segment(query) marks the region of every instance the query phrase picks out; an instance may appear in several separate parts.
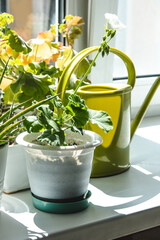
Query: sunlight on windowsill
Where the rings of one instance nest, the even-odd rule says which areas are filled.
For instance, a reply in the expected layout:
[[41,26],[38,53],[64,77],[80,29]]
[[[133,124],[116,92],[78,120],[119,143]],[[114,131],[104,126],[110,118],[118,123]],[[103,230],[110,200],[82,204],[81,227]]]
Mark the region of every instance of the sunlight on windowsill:
[[136,134],[137,135],[153,142],[160,144],[160,125],[155,125],[157,126],[152,126],[144,127],[137,129]]
[[122,214],[126,215],[131,214],[142,211],[146,210],[150,208],[154,208],[159,206],[160,204],[160,194],[157,194],[157,195],[150,199],[141,203],[130,207],[118,209],[115,209],[116,212]]
[[92,195],[90,200],[92,203],[92,204],[103,207],[111,207],[116,206],[127,203],[134,201],[142,197],[142,195],[138,196],[130,197],[117,197],[111,196],[105,193],[99,189],[94,186],[90,184],[89,187],[89,188],[93,194]]
[[29,209],[27,204],[17,198],[7,195],[3,195],[2,202],[2,211],[17,221],[21,224],[22,224],[26,227],[28,234],[28,239],[33,239],[31,240],[37,239],[48,236],[48,233],[43,230],[36,225],[34,220],[36,215],[36,213],[33,213],[29,212]]

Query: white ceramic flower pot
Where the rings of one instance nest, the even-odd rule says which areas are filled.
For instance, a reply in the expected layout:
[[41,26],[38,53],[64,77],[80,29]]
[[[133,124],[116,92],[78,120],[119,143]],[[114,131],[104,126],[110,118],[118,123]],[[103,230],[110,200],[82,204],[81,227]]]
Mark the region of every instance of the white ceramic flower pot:
[[6,193],[10,193],[29,188],[29,182],[27,172],[25,157],[25,151],[23,147],[17,144],[18,145],[13,145],[9,146],[8,150],[8,154],[7,159],[6,168],[4,180],[3,191]]
[[30,184],[31,192],[38,198],[44,200],[62,200],[75,199],[80,197],[87,192],[91,172],[94,149],[102,142],[102,138],[97,134],[93,132],[89,131],[84,131],[84,136],[77,133],[73,133],[70,137],[71,140],[76,139],[83,142],[81,145],[61,147],[54,147],[38,145],[31,142],[38,136],[35,133],[29,134],[25,132],[19,135],[17,139],[18,144],[23,145],[26,151],[27,165],[28,175]]
[[1,200],[3,185],[4,181],[4,177],[6,165],[7,155],[8,148],[8,144],[4,144],[6,145],[1,145],[0,148],[0,206],[1,204]]

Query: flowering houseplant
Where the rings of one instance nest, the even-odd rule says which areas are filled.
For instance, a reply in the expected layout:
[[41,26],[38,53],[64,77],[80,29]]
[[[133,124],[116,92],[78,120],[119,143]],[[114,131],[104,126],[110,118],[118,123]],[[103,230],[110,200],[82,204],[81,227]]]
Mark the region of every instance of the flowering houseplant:
[[[43,211],[58,213],[69,213],[82,210],[88,206],[87,203],[84,208],[74,207],[75,202],[86,201],[89,196],[88,193],[88,185],[91,173],[94,148],[100,144],[103,138],[94,138],[83,141],[81,137],[83,136],[87,137],[90,133],[90,131],[81,130],[90,122],[97,125],[106,132],[106,133],[112,129],[112,123],[110,117],[106,112],[89,109],[86,105],[84,100],[77,95],[77,91],[90,71],[96,60],[100,52],[104,55],[109,53],[109,48],[108,43],[113,37],[115,33],[115,30],[106,28],[102,43],[95,58],[82,78],[73,90],[67,93],[65,79],[69,78],[71,73],[67,72],[69,64],[80,55],[78,53],[68,64],[63,71],[56,89],[56,94],[53,90],[52,93],[55,98],[51,100],[50,105],[42,105],[37,109],[39,113],[35,116],[31,116],[24,119],[23,123],[29,133],[23,133],[18,136],[17,142],[27,148],[27,166],[33,201],[34,206]],[[71,207],[69,208],[67,204],[69,203]]]
[[[1,76],[0,85],[4,92],[4,94],[1,89],[1,115],[8,110],[8,114],[3,115],[11,118],[15,110],[24,105],[26,107],[31,105],[33,100],[40,101],[50,94],[50,88],[55,85],[55,81],[61,74],[61,70],[57,67],[54,66],[54,62],[58,59],[62,50],[62,43],[53,42],[56,36],[55,25],[51,25],[50,30],[39,33],[36,39],[32,39],[26,42],[13,30],[9,26],[14,20],[12,15],[3,12],[0,16],[0,70]],[[68,39],[66,51],[72,51],[74,40],[81,33],[83,21],[80,17],[67,16],[64,22],[60,25],[61,33]],[[59,61],[59,66],[63,69],[62,58],[61,56],[61,64]],[[18,102],[20,105],[12,107]],[[1,130],[2,128],[2,120],[1,122]],[[18,126],[18,122],[14,125]],[[14,121],[16,118],[14,115]],[[4,123],[4,116],[3,121]]]
[[[82,31],[82,26],[84,23],[81,17],[66,16],[66,17],[62,24],[60,24],[59,30],[63,37],[67,38],[67,46],[64,48],[60,42],[55,42],[56,35],[56,26],[52,24],[50,30],[43,32],[39,33],[35,39],[31,39],[26,42],[13,30],[9,26],[14,20],[12,15],[6,13],[0,14],[0,33],[1,37],[0,42],[0,69],[1,75],[5,67],[6,68],[4,78],[2,82],[1,86],[5,93],[4,98],[5,103],[11,103],[14,97],[14,102],[22,102],[34,97],[35,100],[41,100],[45,98],[50,92],[50,87],[55,85],[56,79],[58,79],[67,63],[73,56],[73,47],[74,39],[80,35]],[[55,61],[57,66],[54,65]]]
[[[69,94],[64,90],[60,91],[60,86],[63,85],[63,79],[68,62],[72,61],[74,55],[73,46],[73,38],[75,38],[74,31],[79,34],[82,30],[83,23],[81,18],[77,18],[67,17],[60,27],[60,31],[67,40],[67,46],[63,49],[61,43],[52,42],[56,33],[53,25],[50,30],[40,34],[36,40],[31,40],[27,43],[22,40],[13,30],[9,29],[6,23],[13,21],[11,17],[7,15],[2,16],[6,19],[2,29],[1,54],[1,67],[3,71],[6,68],[5,74],[3,79],[5,84],[7,78],[11,78],[11,83],[5,89],[5,102],[11,102],[14,96],[14,102],[22,102],[27,100],[27,104],[30,104],[30,98],[33,97],[36,101],[45,98],[48,94],[53,95],[53,99],[49,103],[38,107],[38,112],[36,116],[25,117],[23,123],[27,130],[34,133],[39,132],[38,137],[36,140],[40,145],[44,143],[56,147],[61,145],[66,146],[66,133],[69,129],[73,132],[83,133],[82,129],[89,121],[98,124],[106,133],[112,129],[112,123],[110,117],[106,112],[90,110],[82,99],[77,94],[78,87],[86,80],[86,76],[85,72],[89,73],[93,64],[96,59],[93,62],[88,70],[89,63],[86,59],[78,66],[78,70],[76,73],[76,77],[84,76],[81,80],[71,81],[69,83],[72,90]],[[108,45],[109,40],[115,35],[114,30],[110,30],[106,28],[105,35],[102,43],[98,52],[103,54],[108,53],[109,46]],[[54,82],[59,76],[60,78],[58,86],[54,86]],[[63,93],[65,101],[61,98],[62,92]],[[56,66],[52,63],[56,60]],[[3,48],[7,50],[4,53]],[[69,33],[72,37],[68,37]],[[45,53],[43,57],[41,53]]]
[[[34,116],[28,122],[25,118],[24,123],[29,131],[43,131],[46,127],[50,129],[49,134],[56,132],[63,138],[63,144],[65,144],[64,135],[64,127],[65,125],[67,130],[69,128],[73,131],[79,131],[90,120],[102,127],[106,132],[112,128],[109,116],[102,112],[97,115],[89,110],[85,104],[76,93],[78,89],[84,82],[87,76],[95,62],[98,55],[101,51],[102,56],[109,53],[109,41],[114,37],[117,27],[120,28],[120,22],[113,17],[113,15],[105,15],[107,22],[105,28],[105,34],[96,56],[85,73],[83,75],[82,79],[75,84],[74,89],[67,99],[65,103],[57,96],[55,94],[55,89],[58,90],[60,96],[66,94],[66,91],[60,91],[60,86],[63,85],[63,78],[65,74],[64,63],[60,57],[61,43],[57,43],[53,42],[56,35],[55,26],[51,26],[50,30],[43,33],[39,33],[37,39],[30,39],[27,43],[13,30],[7,26],[13,21],[13,16],[5,13],[0,15],[1,27],[1,42],[0,47],[1,53],[1,57],[0,61],[2,70],[5,70],[5,77],[11,78],[12,82],[6,91],[6,96],[14,95],[14,101],[23,102],[30,99],[40,100],[45,98],[49,94],[55,95],[50,105],[54,109],[51,109],[52,113],[45,107],[39,107],[40,113],[38,119]],[[66,38],[67,46],[63,52],[63,57],[66,62],[65,51],[70,51],[73,46],[74,40],[81,33],[84,22],[80,17],[67,16],[59,28],[60,33]],[[51,88],[55,81],[59,76],[60,78],[57,88]],[[51,64],[50,60],[57,61],[57,67]],[[13,94],[7,94],[11,89]],[[55,144],[62,144],[61,140]],[[69,61],[71,57],[69,53]],[[7,97],[8,101],[11,97]],[[97,116],[97,120],[95,120],[95,116]],[[93,115],[95,115],[93,121]]]
[[77,90],[82,84],[85,80],[96,60],[99,54],[102,53],[103,58],[105,54],[109,55],[109,48],[110,48],[108,44],[115,34],[118,28],[122,27],[122,24],[118,21],[114,15],[106,14],[105,17],[107,22],[105,28],[105,33],[101,44],[95,57],[91,63],[81,79],[72,91],[66,96],[66,88],[65,77],[66,71],[68,66],[64,69],[59,81],[56,92],[60,94],[60,99],[58,95],[53,101],[54,111],[48,111],[49,108],[45,106],[38,107],[39,115],[30,117],[24,120],[24,124],[28,131],[29,132],[33,132],[42,131],[42,134],[36,139],[40,142],[44,142],[50,145],[58,146],[66,144],[65,139],[65,131],[69,129],[76,132],[82,132],[82,130],[89,121],[94,124],[96,124],[106,132],[106,133],[112,129],[112,123],[110,117],[106,112],[88,109],[84,101],[77,94]]

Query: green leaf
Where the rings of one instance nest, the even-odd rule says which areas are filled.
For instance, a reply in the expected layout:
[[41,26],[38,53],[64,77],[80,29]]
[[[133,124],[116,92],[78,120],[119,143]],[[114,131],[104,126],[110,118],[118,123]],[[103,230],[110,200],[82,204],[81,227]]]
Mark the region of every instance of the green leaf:
[[32,70],[34,74],[38,75],[42,74],[43,75],[48,75],[53,78],[57,78],[60,77],[61,73],[60,69],[55,67],[55,66],[50,65],[43,61],[44,62],[39,62],[29,63],[28,65],[31,70],[32,73]]
[[55,132],[50,129],[48,130],[44,130],[42,134],[37,138],[37,140],[43,143],[43,142],[47,142],[49,145],[54,146],[64,146],[66,145],[65,140],[65,135],[63,130],[58,131],[60,132]]
[[13,101],[13,99],[15,103],[15,97],[10,87],[11,86],[7,86],[4,90],[5,94],[4,95],[4,103],[7,104],[11,104]]
[[17,102],[21,103],[26,102],[24,105],[24,107],[28,107],[32,105],[33,97],[31,100],[30,97],[26,96],[23,92],[20,92],[14,95],[15,97],[16,95],[16,102]]
[[38,110],[40,113],[38,117],[39,120],[42,125],[47,129],[55,129],[53,130],[58,132],[60,128],[56,120],[54,120],[53,113],[53,111],[49,109],[49,106],[47,105],[43,105],[39,107]]
[[51,119],[53,116],[53,112],[49,107],[47,104],[45,105],[40,105],[42,106],[38,107],[38,111],[42,114],[46,116],[47,118]]
[[87,122],[89,118],[89,115],[87,109],[85,109],[80,107],[76,107],[73,105],[69,105],[71,106],[66,106],[66,107],[68,111],[66,112],[72,116],[74,117],[71,120],[72,124],[73,124],[78,128],[82,128]]
[[113,129],[113,125],[110,117],[106,112],[102,111],[95,110],[89,109],[88,108],[89,114],[89,119],[92,124],[96,124],[107,133],[108,132]]
[[17,79],[14,83],[10,84],[10,87],[14,94],[19,92],[21,87],[23,83],[23,72],[20,72],[20,73]]
[[52,77],[52,78],[56,78],[60,77],[62,72],[61,73],[60,69],[53,66],[48,66],[48,68],[46,68],[40,73],[44,75],[46,74]]
[[9,38],[9,42],[8,42],[10,47],[16,51],[17,52],[24,52],[22,53],[26,54],[32,51],[32,50],[22,38],[16,34],[12,32],[10,33],[12,33]]
[[29,133],[32,132],[38,132],[44,129],[43,128],[43,127],[38,120],[36,116],[28,116],[30,117],[24,118],[23,123],[24,126]]
[[50,92],[49,84],[50,85],[53,83],[51,78],[47,75],[36,75],[32,73],[23,71],[25,72],[20,72],[20,73],[17,80],[13,83],[10,86],[12,90],[14,93],[18,93],[19,91],[19,96],[17,96],[17,97],[20,102],[20,95],[23,94],[23,99],[28,99],[32,97],[36,100],[38,101],[44,99]]
[[31,69],[32,70],[36,72],[37,74],[41,72],[41,69],[44,69],[45,65],[45,64],[44,60],[43,62],[33,62],[28,64],[28,65]]
[[69,97],[69,104],[68,102],[69,106],[71,104],[75,106],[83,108],[83,107],[86,108],[85,101],[84,100],[80,98],[81,97],[76,94],[71,94]]
[[76,127],[81,128],[86,124],[89,119],[89,115],[88,110],[83,99],[82,99],[77,95],[73,95],[73,94],[69,96],[69,101],[67,106],[66,107],[66,113],[72,116],[72,122]]
[[64,107],[61,100],[57,95],[53,100],[54,106],[59,109],[64,109]]

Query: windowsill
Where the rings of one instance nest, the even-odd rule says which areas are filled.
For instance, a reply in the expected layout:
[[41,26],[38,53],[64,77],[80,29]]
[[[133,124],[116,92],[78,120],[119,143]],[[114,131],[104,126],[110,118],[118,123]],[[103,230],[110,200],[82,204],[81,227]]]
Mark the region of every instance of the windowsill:
[[3,194],[3,203],[5,210],[0,213],[0,239],[6,240],[40,239],[47,237],[44,239],[53,239],[57,240],[62,239],[77,239],[97,240],[108,239],[113,239],[134,233],[160,225],[160,170],[159,166],[160,146],[160,117],[145,118],[136,133],[131,144],[131,166],[129,170],[124,173],[115,176],[95,179],[91,179],[90,184],[90,188],[92,192],[91,203],[87,210],[74,214],[62,215],[49,214],[39,211],[34,208],[31,201],[30,191],[24,191],[9,195]]

